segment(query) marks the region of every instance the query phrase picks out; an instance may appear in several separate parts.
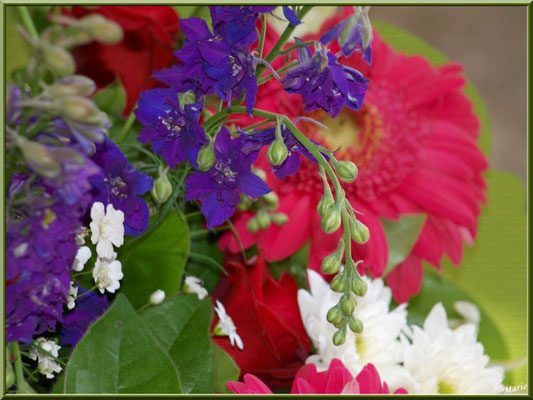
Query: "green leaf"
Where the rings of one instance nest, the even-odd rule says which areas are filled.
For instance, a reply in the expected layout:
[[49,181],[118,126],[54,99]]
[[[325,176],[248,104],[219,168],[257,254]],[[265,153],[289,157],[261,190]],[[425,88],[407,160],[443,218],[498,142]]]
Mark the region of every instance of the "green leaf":
[[226,383],[229,381],[237,381],[240,374],[240,370],[232,358],[221,348],[213,342],[211,343],[213,358],[213,385],[214,393],[231,393],[226,387]]
[[212,308],[209,297],[199,301],[196,295],[185,295],[175,298],[168,299],[160,305],[151,307],[142,313],[141,317],[157,340],[169,355],[176,366],[179,374],[183,393],[213,393],[212,366],[212,354],[209,330],[212,313]]
[[97,106],[103,111],[110,114],[116,115],[120,115],[125,106],[126,102],[126,93],[118,77],[115,82],[100,90],[96,93],[93,99]]
[[64,394],[65,392],[65,373],[62,373],[58,378],[53,387],[51,394]]
[[5,6],[5,20],[6,24],[5,39],[5,54],[10,56],[5,58],[6,77],[10,79],[14,71],[25,68],[26,66],[32,49],[28,42],[20,35],[16,28],[17,24],[21,24],[17,6]]
[[124,277],[121,290],[128,298],[136,310],[149,302],[150,295],[157,289],[163,290],[167,296],[178,293],[180,289],[184,266],[190,250],[189,232],[186,221],[178,211],[171,211],[161,223],[152,231],[129,247],[125,247],[120,253],[118,259],[122,261]]
[[391,272],[397,266],[407,258],[416,242],[426,220],[426,214],[415,214],[407,215],[401,215],[400,220],[393,221],[381,218],[382,225],[385,231],[388,247],[388,256],[387,265],[384,272],[384,276]]
[[119,294],[110,309],[96,322],[91,326],[73,351],[65,373],[65,393],[181,393],[178,374],[175,366],[159,343],[155,340],[148,328],[134,310],[124,295]]

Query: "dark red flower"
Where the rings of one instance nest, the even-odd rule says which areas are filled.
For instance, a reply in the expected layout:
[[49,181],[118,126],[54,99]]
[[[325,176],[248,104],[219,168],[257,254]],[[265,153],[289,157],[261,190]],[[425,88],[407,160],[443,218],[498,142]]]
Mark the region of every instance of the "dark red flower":
[[[297,285],[293,278],[284,272],[277,281],[272,276],[263,258],[259,256],[249,261],[247,265],[239,261],[227,261],[225,267],[229,275],[222,278],[212,297],[223,303],[227,313],[235,324],[237,333],[242,339],[244,346],[242,351],[231,345],[228,337],[215,337],[214,341],[233,358],[241,370],[241,374],[252,373],[268,383],[270,387],[278,387],[289,386],[298,370],[303,364],[310,349],[310,342],[301,320],[297,300]],[[218,323],[218,318],[214,318],[213,327]]]
[[171,6],[102,6],[90,9],[82,6],[74,6],[71,13],[75,18],[80,18],[88,14],[98,13],[120,25],[124,32],[124,38],[120,43],[113,45],[107,45],[96,42],[74,48],[74,55],[77,67],[77,72],[87,76],[94,80],[100,88],[114,82],[117,74],[126,90],[127,100],[123,114],[129,114],[138,100],[140,93],[155,86],[157,81],[151,78],[154,71],[168,66],[174,61],[173,50],[174,36],[179,31],[178,15]]

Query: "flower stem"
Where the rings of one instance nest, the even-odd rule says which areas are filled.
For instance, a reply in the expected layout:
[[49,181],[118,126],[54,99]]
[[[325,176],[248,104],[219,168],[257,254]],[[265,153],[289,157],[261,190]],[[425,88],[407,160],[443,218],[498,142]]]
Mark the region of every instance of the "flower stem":
[[261,22],[262,24],[261,34],[259,39],[258,50],[258,56],[259,58],[263,58],[263,54],[265,41],[266,29],[267,25],[266,14],[264,14],[263,13]]
[[306,42],[302,42],[288,48],[286,50],[280,51],[279,55],[283,55],[288,54],[294,50],[300,48],[309,46],[315,44],[315,41],[308,41]]
[[134,110],[132,110],[127,119],[119,134],[118,133],[117,143],[121,143],[125,138],[128,132],[132,127],[134,123],[136,120],[136,115],[134,114]]
[[19,345],[18,341],[10,342],[11,349],[14,359],[15,375],[16,379],[17,391],[23,386],[25,382],[22,364],[21,354]]
[[29,34],[31,35],[33,39],[38,40],[39,36],[38,32],[34,24],[30,14],[27,7],[25,6],[18,6],[17,9],[24,25]]

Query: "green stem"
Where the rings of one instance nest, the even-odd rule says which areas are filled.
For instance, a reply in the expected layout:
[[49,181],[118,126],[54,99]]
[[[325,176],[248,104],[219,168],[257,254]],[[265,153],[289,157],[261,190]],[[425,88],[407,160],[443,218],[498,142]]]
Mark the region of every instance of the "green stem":
[[23,386],[25,382],[22,363],[21,354],[19,345],[18,341],[13,341],[15,342],[10,343],[11,347],[11,351],[14,357],[14,361],[15,373],[17,389],[18,390]]
[[219,269],[227,276],[227,272],[222,265],[215,260],[210,257],[198,253],[190,252],[189,254],[189,258],[212,265]]
[[134,114],[134,110],[132,110],[127,119],[119,134],[118,135],[117,141],[118,143],[122,142],[125,138],[128,132],[132,127],[134,123],[136,120],[136,115]]
[[33,39],[38,40],[39,36],[38,32],[34,24],[31,16],[26,6],[18,6],[17,9],[24,25],[29,34],[31,35]]
[[[277,71],[278,75],[280,75],[284,72],[298,65],[300,63],[296,60],[286,65],[278,70]],[[274,75],[270,74],[265,77],[260,79],[258,82],[258,86],[259,86],[265,83],[274,77],[272,76]]]
[[292,46],[287,49],[280,52],[279,55],[283,55],[288,54],[294,50],[300,48],[309,46],[315,44],[315,41],[306,41],[308,42],[303,42]]
[[263,14],[261,24],[262,22],[262,28],[258,46],[258,58],[262,58],[264,49],[266,30],[267,23],[266,18],[266,14]]

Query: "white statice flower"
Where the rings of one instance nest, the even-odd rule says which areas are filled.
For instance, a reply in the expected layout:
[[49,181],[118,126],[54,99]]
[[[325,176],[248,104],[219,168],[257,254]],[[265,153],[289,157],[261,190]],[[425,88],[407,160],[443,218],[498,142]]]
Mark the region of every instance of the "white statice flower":
[[87,262],[91,257],[92,254],[90,248],[86,246],[81,246],[77,251],[74,261],[73,266],[73,270],[78,272],[83,270],[84,267]]
[[[405,331],[409,338],[402,336],[404,367],[409,375],[399,385],[414,394],[495,394],[502,393],[504,389],[502,384],[504,371],[502,367],[488,367],[489,357],[485,355],[483,345],[477,341],[476,325],[469,323],[461,325],[453,330],[449,328],[446,312],[442,304],[438,303],[433,308],[426,318],[422,328],[413,325],[411,331]],[[396,387],[391,386],[391,391]]]
[[164,300],[166,296],[164,291],[160,289],[158,289],[151,294],[150,298],[149,303],[153,305],[157,305],[161,304]]
[[[31,348],[29,351],[29,358],[33,360],[38,360],[38,371],[49,379],[54,379],[54,373],[59,373],[63,368],[49,355],[35,348]],[[38,337],[35,341],[38,346],[43,350],[50,354],[54,357],[58,357],[58,352],[61,347],[54,342],[43,337]]]
[[104,293],[106,289],[108,292],[113,293],[120,287],[120,281],[123,277],[121,261],[116,260],[117,253],[112,253],[111,258],[102,258],[98,257],[93,270],[93,277],[100,292]]
[[74,308],[75,306],[75,301],[77,297],[78,293],[78,288],[73,281],[71,281],[69,291],[67,297],[67,308],[70,310]]
[[111,258],[113,254],[113,245],[120,248],[124,241],[124,213],[120,210],[115,210],[112,204],[108,204],[105,210],[102,202],[96,202],[92,204],[91,213],[91,219],[90,228],[92,233],[91,240],[93,244],[96,244],[96,249],[97,253],[100,257]]
[[216,305],[215,310],[219,318],[219,322],[217,324],[214,329],[214,334],[217,336],[229,336],[230,341],[231,345],[237,344],[237,347],[241,350],[243,350],[243,342],[241,338],[237,333],[236,328],[233,321],[229,315],[227,315],[226,311],[223,305],[220,301],[216,300]]
[[203,282],[199,278],[192,276],[188,276],[185,278],[184,285],[184,291],[185,293],[196,294],[197,296],[200,300],[204,298],[208,295],[208,291],[202,286]]
[[363,322],[363,332],[356,334],[347,328],[345,343],[339,346],[333,345],[332,338],[337,329],[327,321],[327,314],[330,308],[337,304],[342,294],[331,290],[328,283],[316,272],[308,269],[308,279],[310,292],[303,289],[298,290],[298,304],[304,326],[316,349],[316,354],[309,357],[306,362],[315,364],[318,371],[326,371],[334,358],[340,359],[353,375],[357,375],[368,362],[374,364],[383,380],[392,381],[403,372],[400,366],[402,351],[399,335],[406,326],[406,305],[402,304],[393,310],[389,309],[392,296],[390,288],[386,287],[381,279],[372,280],[366,277],[362,277],[369,287],[364,297],[358,297],[358,303],[353,314]]

